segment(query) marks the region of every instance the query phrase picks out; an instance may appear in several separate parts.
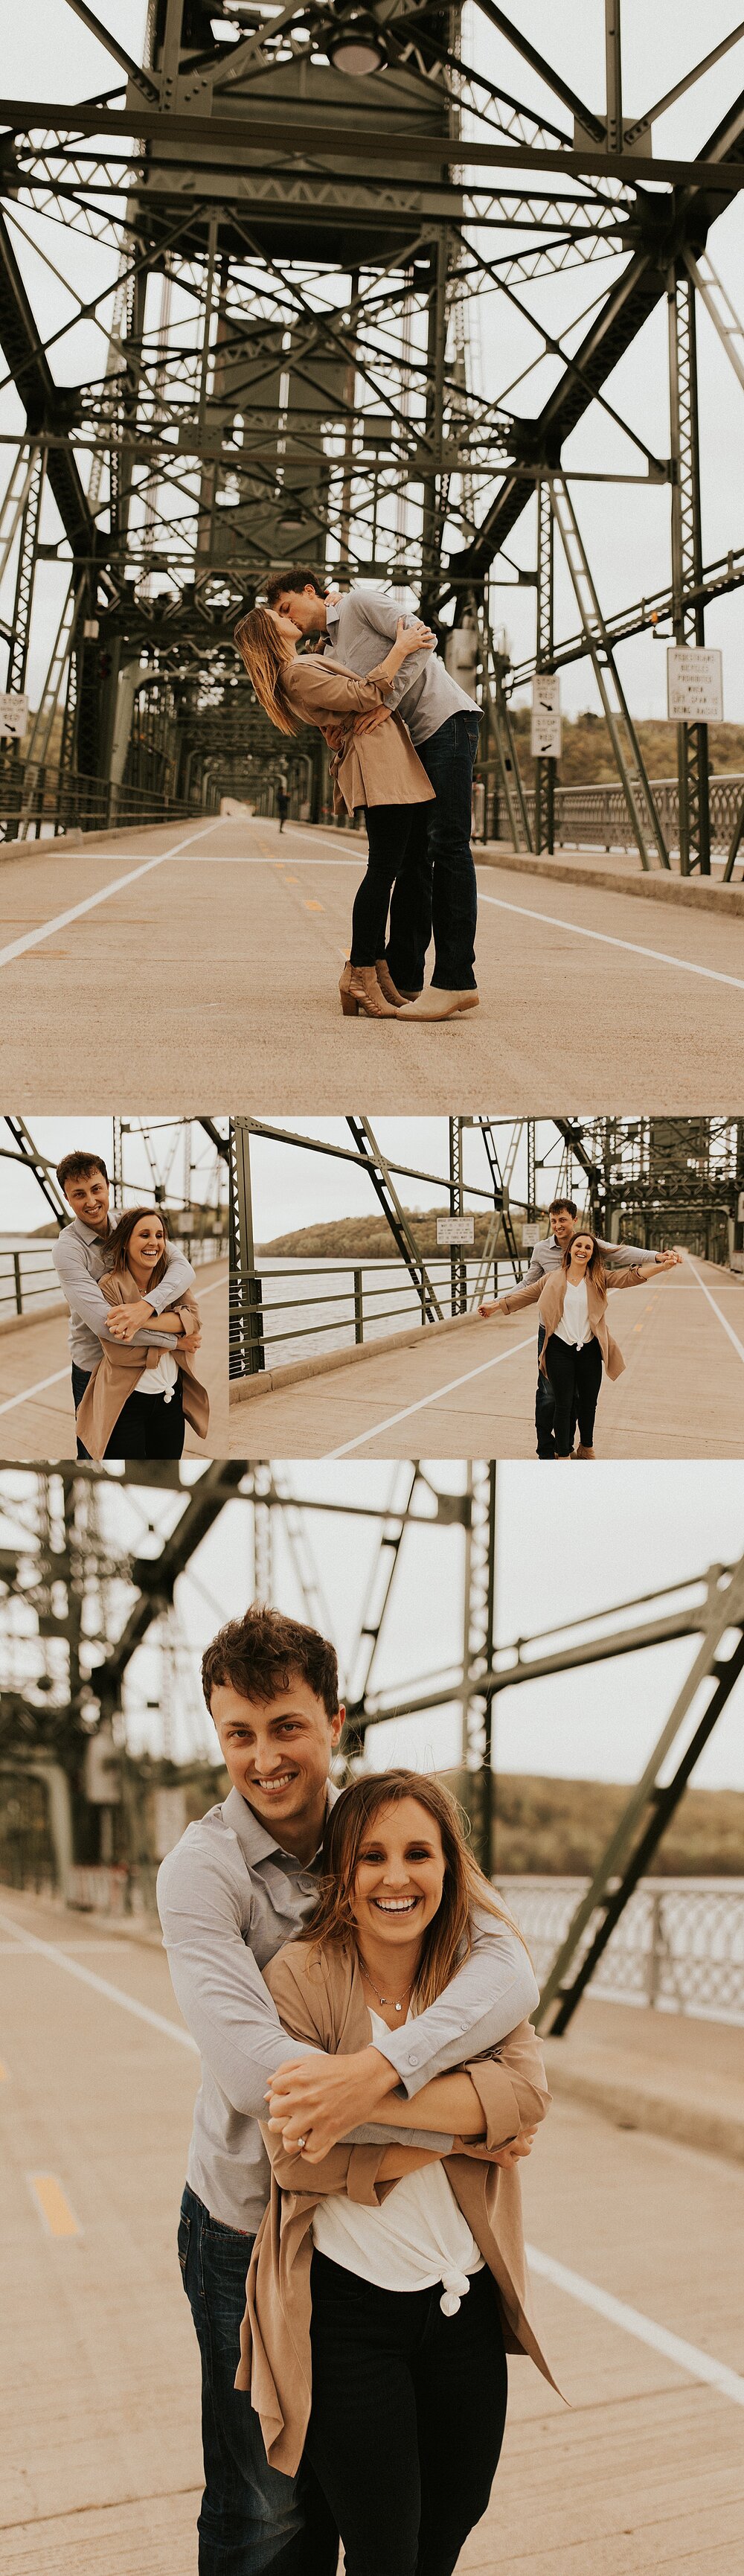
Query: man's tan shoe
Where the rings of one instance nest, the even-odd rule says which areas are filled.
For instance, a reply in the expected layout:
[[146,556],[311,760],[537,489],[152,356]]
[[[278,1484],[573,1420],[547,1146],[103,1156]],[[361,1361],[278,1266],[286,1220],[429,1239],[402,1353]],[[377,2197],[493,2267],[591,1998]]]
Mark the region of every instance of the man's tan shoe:
[[475,987],[457,991],[442,989],[430,985],[412,1002],[404,1004],[399,1015],[407,1020],[428,1021],[437,1021],[458,1015],[479,1006],[479,994]]

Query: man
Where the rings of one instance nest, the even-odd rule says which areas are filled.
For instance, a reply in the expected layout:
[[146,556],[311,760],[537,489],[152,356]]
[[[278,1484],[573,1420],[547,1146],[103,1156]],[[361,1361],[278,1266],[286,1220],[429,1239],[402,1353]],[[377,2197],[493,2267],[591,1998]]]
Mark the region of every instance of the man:
[[[430,1020],[449,1017],[478,1004],[473,965],[478,891],[471,849],[472,777],[478,742],[479,709],[429,648],[409,657],[394,683],[387,704],[401,714],[435,792],[436,802],[388,809],[390,830],[400,852],[391,905],[387,963],[395,987],[405,997],[405,1018]],[[357,674],[365,677],[382,658],[381,647],[394,641],[399,610],[393,599],[379,589],[326,596],[311,569],[295,566],[287,574],[271,576],[266,589],[267,604],[290,617],[303,635],[323,635],[334,653]],[[423,991],[425,956],[433,925],[436,959],[431,986]]]
[[[111,1230],[109,1219],[110,1190],[106,1166],[99,1156],[80,1149],[67,1153],[57,1167],[57,1178],[74,1217],[52,1246],[54,1262],[70,1311],[69,1345],[71,1353],[73,1398],[76,1414],[93,1368],[98,1364],[102,1340],[111,1340],[175,1350],[178,1337],[146,1328],[153,1317],[171,1306],[194,1284],[195,1272],[181,1251],[168,1245],[168,1267],[161,1282],[146,1297],[112,1310],[96,1283],[106,1268],[106,1249]],[[89,1456],[78,1438],[77,1458]]]
[[279,834],[281,837],[288,812],[288,793],[285,785],[282,781],[277,788],[277,810],[279,821]]
[[[551,1233],[533,1248],[530,1265],[520,1286],[528,1286],[559,1268],[567,1245],[576,1227],[577,1204],[569,1197],[560,1197],[551,1202],[548,1212]],[[555,1400],[550,1382],[539,1367],[545,1336],[545,1330],[541,1321],[538,1332],[538,1370],[535,1411],[538,1459],[555,1458],[554,1425]],[[622,1243],[613,1244],[596,1237],[605,1268],[622,1267],[637,1262],[660,1261],[661,1255],[652,1254],[645,1248]],[[500,1310],[500,1299],[481,1305],[480,1313],[485,1317]]]
[[[285,2036],[260,1971],[307,1916],[316,1900],[319,1849],[333,1788],[328,1769],[343,1726],[335,1651],[316,1631],[257,1604],[221,1630],[202,1658],[203,1688],[231,1785],[228,1797],[187,1830],[158,1873],[158,1905],[176,1998],[203,2055],[179,2231],[179,2256],[201,2353],[205,2488],[198,2522],[200,2576],[335,2576],[339,2539],[306,2466],[293,2481],[270,2469],[249,2396],[234,2390],[248,2261],[269,2195],[270,2172],[257,2121],[276,2116],[287,2144],[300,2144],[317,2158],[349,2135],[362,2143],[446,2143],[426,2125],[427,2083],[464,2058],[488,2050],[535,2007],[538,1992],[526,1952],[509,1931],[480,1917],[472,1955],[441,1998],[416,2020],[355,2055],[328,2057]],[[513,2154],[528,2151],[517,2137]]]

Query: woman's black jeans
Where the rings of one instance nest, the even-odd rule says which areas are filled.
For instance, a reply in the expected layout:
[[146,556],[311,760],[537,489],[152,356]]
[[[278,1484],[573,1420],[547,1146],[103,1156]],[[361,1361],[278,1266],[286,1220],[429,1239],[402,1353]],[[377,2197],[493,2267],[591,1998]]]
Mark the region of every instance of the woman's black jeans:
[[475,2275],[456,2316],[445,2319],[440,2306],[441,2286],[419,2292],[392,2292],[373,2286],[315,2252],[312,2261],[312,2408],[305,2450],[343,2537],[346,2576],[451,2576],[467,2536],[486,2510],[502,2443],[506,2411],[507,2373],[497,2291],[487,2268]]
[[130,1459],[160,1458],[179,1459],[183,1453],[185,1428],[180,1375],[170,1402],[166,1404],[164,1396],[150,1396],[134,1391],[125,1402],[103,1454],[105,1458]]
[[388,931],[388,912],[392,887],[402,867],[414,819],[427,809],[408,804],[378,806],[365,809],[368,849],[367,871],[354,900],[352,919],[351,965],[361,967],[373,967],[385,956]]
[[572,1447],[574,1423],[577,1417],[581,1446],[592,1447],[596,1408],[602,1377],[602,1356],[598,1341],[593,1337],[580,1348],[565,1342],[554,1333],[548,1338],[545,1355],[547,1372],[555,1399],[554,1431],[556,1456],[567,1457]]

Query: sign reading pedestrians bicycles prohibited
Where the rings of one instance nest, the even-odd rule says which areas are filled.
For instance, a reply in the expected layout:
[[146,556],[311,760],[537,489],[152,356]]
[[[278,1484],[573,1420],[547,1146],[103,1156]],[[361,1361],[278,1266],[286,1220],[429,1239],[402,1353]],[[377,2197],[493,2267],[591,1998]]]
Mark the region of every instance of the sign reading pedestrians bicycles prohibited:
[[533,758],[551,758],[560,759],[562,746],[562,725],[560,707],[560,680],[557,674],[542,673],[533,676],[530,750]]
[[667,647],[668,720],[697,723],[723,721],[722,652],[718,648],[688,647]]
[[437,1217],[437,1246],[450,1246],[455,1245],[474,1246],[474,1217],[472,1214],[456,1217]]
[[22,738],[26,731],[29,706],[28,695],[11,692],[0,692],[0,736],[6,735]]

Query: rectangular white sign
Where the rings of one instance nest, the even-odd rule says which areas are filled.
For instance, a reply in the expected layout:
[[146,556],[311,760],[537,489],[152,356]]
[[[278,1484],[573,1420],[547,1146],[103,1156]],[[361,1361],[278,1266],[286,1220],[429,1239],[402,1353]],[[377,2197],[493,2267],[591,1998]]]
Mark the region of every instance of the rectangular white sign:
[[458,1217],[437,1217],[437,1243],[441,1246],[462,1245],[471,1247],[474,1243],[474,1215],[466,1215]]
[[11,692],[0,692],[0,735],[9,735],[21,739],[26,732],[29,706],[28,695]]
[[562,725],[560,707],[560,682],[558,674],[536,674],[533,678],[532,689],[531,732],[530,747],[533,758],[548,757],[560,759],[562,744]]
[[718,648],[667,647],[667,679],[668,719],[672,721],[707,722],[723,721],[722,652]]
[[545,1237],[546,1231],[544,1223],[527,1222],[522,1225],[522,1245],[526,1248],[531,1248]]

